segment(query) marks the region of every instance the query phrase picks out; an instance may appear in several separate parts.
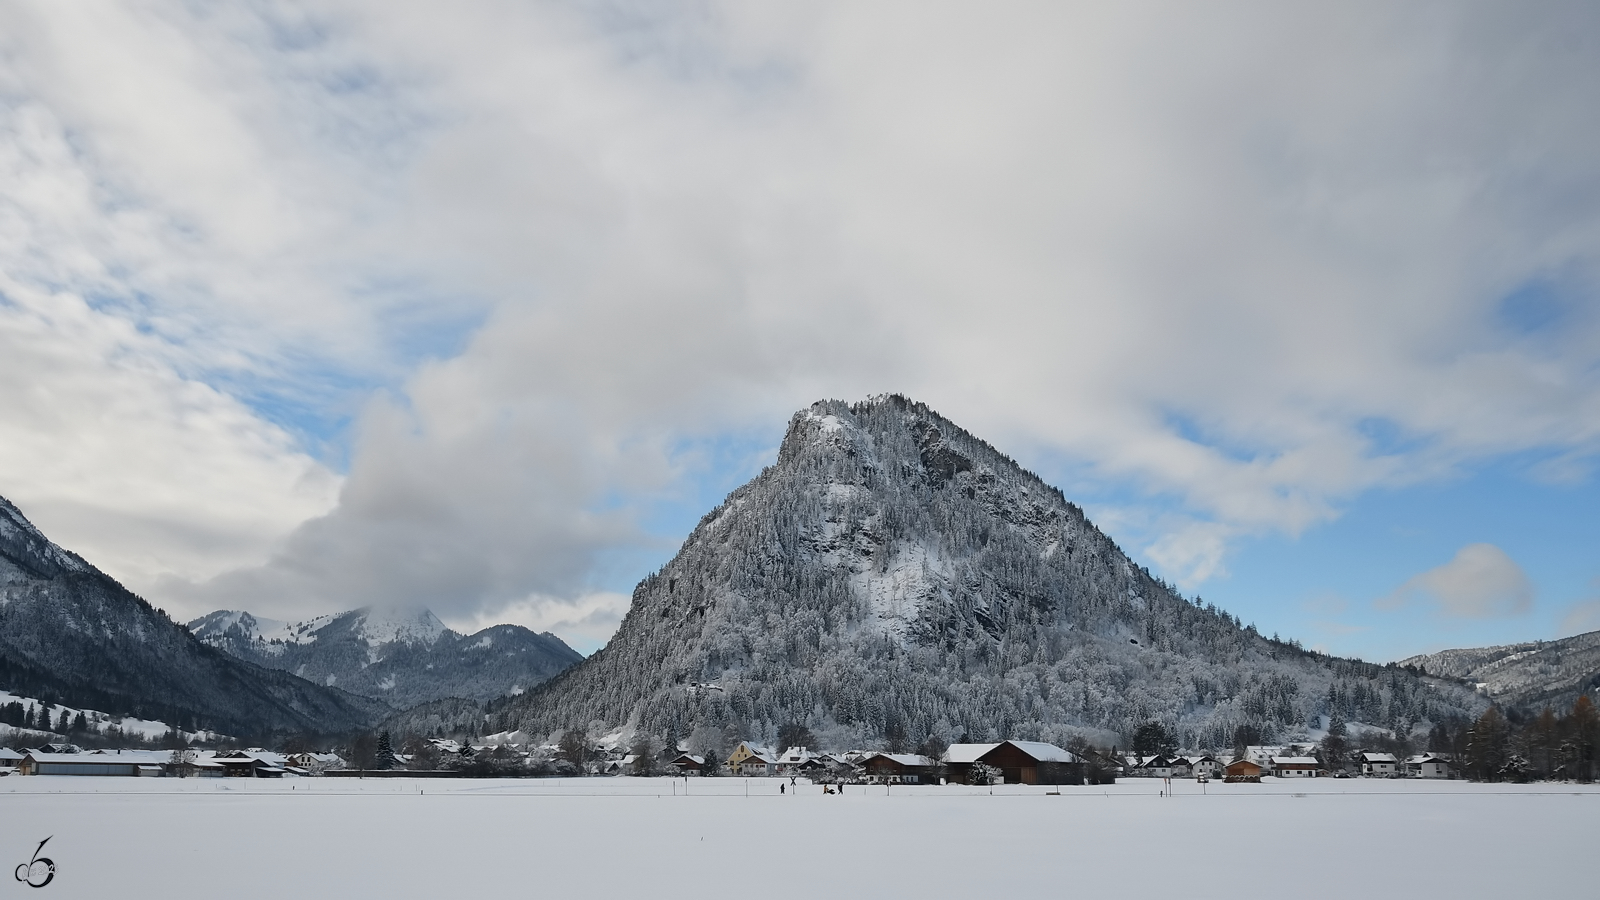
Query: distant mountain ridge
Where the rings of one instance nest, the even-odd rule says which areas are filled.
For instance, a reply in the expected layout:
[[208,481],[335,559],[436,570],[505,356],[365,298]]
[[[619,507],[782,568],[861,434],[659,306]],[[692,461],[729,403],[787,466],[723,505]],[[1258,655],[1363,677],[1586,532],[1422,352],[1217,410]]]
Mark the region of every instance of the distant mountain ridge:
[[447,698],[464,698],[480,702],[528,691],[584,658],[552,633],[539,634],[518,625],[496,625],[465,636],[446,627],[429,609],[395,610],[365,607],[293,623],[259,617],[245,611],[219,610],[189,622],[189,628],[201,641],[244,660],[383,701],[400,709]]
[[1114,743],[1148,720],[1163,722],[1185,747],[1229,747],[1239,726],[1255,727],[1268,740],[1298,733],[1323,714],[1395,729],[1476,717],[1488,703],[1468,688],[1391,667],[1332,657],[1264,637],[1221,610],[1184,597],[1133,562],[1054,487],[928,407],[898,395],[857,402],[821,401],[793,416],[775,462],[704,517],[671,561],[638,585],[620,629],[603,650],[534,691],[490,706],[493,728],[539,734],[596,723],[635,728],[672,740],[702,729],[732,729],[745,738],[770,739],[783,723],[803,724],[828,745],[876,741],[1039,739],[1062,743],[1078,735]]
[[386,704],[238,660],[202,643],[186,629],[77,555],[54,544],[9,501],[0,497],[0,688],[66,705],[162,721],[192,731],[204,729],[242,737],[302,732],[333,733],[364,727],[393,712]]
[[1434,675],[1458,679],[1475,684],[1484,695],[1500,703],[1535,710],[1547,705],[1560,712],[1570,708],[1579,695],[1600,689],[1600,630],[1553,641],[1536,641],[1480,648],[1455,649],[1414,656],[1401,661],[1401,665],[1414,666]]

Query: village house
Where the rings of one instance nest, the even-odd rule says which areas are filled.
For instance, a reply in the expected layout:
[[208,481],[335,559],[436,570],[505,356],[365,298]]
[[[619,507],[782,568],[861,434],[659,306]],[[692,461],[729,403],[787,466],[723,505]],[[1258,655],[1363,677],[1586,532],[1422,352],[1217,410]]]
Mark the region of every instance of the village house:
[[1010,740],[991,744],[951,744],[943,758],[946,780],[952,783],[970,784],[972,768],[979,763],[1001,770],[1005,783],[1037,784],[1082,784],[1084,780],[1084,765],[1069,751],[1044,742]]
[[776,773],[783,776],[802,774],[807,769],[807,764],[814,760],[816,755],[807,748],[803,747],[789,747],[776,760]]
[[1191,775],[1198,779],[1212,780],[1222,777],[1224,773],[1224,764],[1210,755],[1192,756],[1187,759]]
[[5,747],[0,747],[0,769],[14,769],[24,756],[21,752]]
[[768,776],[775,775],[777,771],[777,754],[769,748],[746,741],[742,741],[734,748],[725,765],[730,774],[737,776]]
[[1321,768],[1321,764],[1316,758],[1307,756],[1280,756],[1272,758],[1272,774],[1277,777],[1284,778],[1304,778],[1317,777]]
[[706,757],[685,753],[680,753],[666,765],[668,770],[680,776],[700,776],[705,770]]
[[281,778],[286,772],[286,761],[284,756],[257,748],[252,748],[247,750],[237,750],[211,757],[208,762],[220,766],[226,777]]
[[1363,752],[1361,774],[1372,777],[1399,777],[1399,762],[1393,753],[1385,753]]
[[1174,777],[1172,765],[1172,760],[1162,755],[1129,757],[1125,767],[1125,771],[1129,777],[1166,778]]
[[929,757],[916,754],[871,753],[862,760],[860,767],[863,774],[871,781],[889,784],[938,784],[939,762]]
[[287,766],[300,769],[311,774],[320,774],[329,769],[342,769],[347,767],[346,761],[336,754],[330,753],[301,752],[287,755],[286,760]]
[[1246,757],[1228,763],[1224,768],[1224,780],[1228,783],[1258,783],[1265,769],[1263,765]]
[[1404,765],[1405,773],[1408,777],[1431,779],[1447,779],[1451,777],[1451,770],[1450,763],[1441,757],[1430,755],[1418,755],[1407,758]]

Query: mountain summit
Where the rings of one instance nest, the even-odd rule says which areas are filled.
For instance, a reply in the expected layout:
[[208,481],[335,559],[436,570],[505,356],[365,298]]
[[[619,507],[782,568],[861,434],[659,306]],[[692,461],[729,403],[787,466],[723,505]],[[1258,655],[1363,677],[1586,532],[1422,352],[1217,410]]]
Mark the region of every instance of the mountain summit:
[[932,410],[901,396],[884,396],[860,403],[820,402],[792,417],[776,462],[703,518],[673,560],[638,585],[620,630],[602,651],[533,692],[495,705],[498,725],[539,733],[600,722],[675,738],[705,726],[770,737],[781,724],[802,723],[831,744],[886,740],[1034,738],[1062,742],[1078,735],[1113,742],[1147,721],[1161,721],[1188,747],[1231,747],[1237,726],[1253,726],[1267,739],[1292,736],[1328,714],[1400,729],[1475,714],[1485,702],[1460,685],[1424,679],[1399,668],[1330,657],[1264,637],[1221,610],[1187,599],[1132,561],[1055,488]]
[[539,634],[517,625],[497,625],[466,636],[449,629],[428,609],[398,610],[368,607],[289,624],[239,611],[219,610],[188,623],[190,630],[204,642],[252,663],[280,670],[404,708],[449,697],[484,701],[523,692],[581,661],[583,657],[550,632]]

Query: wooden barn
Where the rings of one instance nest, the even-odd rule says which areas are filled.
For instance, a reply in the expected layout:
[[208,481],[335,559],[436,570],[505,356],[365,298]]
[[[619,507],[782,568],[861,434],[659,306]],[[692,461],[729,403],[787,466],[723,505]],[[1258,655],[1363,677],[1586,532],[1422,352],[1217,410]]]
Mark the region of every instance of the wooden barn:
[[1001,770],[1004,783],[1037,784],[1084,784],[1084,764],[1068,751],[1050,744],[1041,742],[1009,740],[993,744],[952,744],[945,755],[946,780],[952,783],[970,783],[973,767],[980,763]]
[[1259,783],[1264,769],[1263,765],[1248,759],[1240,759],[1229,763],[1224,768],[1224,780],[1228,783],[1238,783],[1242,782]]

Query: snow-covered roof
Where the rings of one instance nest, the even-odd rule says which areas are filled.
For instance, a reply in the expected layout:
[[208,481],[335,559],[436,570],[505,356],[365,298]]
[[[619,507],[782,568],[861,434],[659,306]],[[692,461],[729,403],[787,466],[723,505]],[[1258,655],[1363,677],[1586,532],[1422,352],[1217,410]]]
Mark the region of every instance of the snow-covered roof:
[[1442,763],[1448,762],[1444,759],[1434,754],[1425,754],[1423,755],[1416,755],[1406,758],[1405,763],[1415,765],[1431,762]]
[[104,759],[109,758],[109,761],[120,762],[155,763],[159,764],[170,762],[172,754],[172,750],[160,750],[102,749],[91,751],[91,755],[97,755]]
[[23,758],[23,754],[10,748],[0,747],[0,759],[13,760],[19,760]]
[[974,763],[981,757],[997,747],[999,743],[965,743],[949,745],[944,756],[945,762],[960,764]]
[[115,764],[120,762],[131,765],[141,764],[141,760],[131,758],[119,760],[114,756],[109,757],[103,754],[82,752],[76,753],[42,753],[36,750],[31,750],[25,755],[39,762],[78,764]]
[[687,760],[692,762],[697,765],[704,765],[705,761],[704,757],[698,755],[683,753],[678,756],[674,761],[675,763]]
[[1390,753],[1382,753],[1364,752],[1362,755],[1366,762],[1375,763],[1387,762],[1388,763],[1396,763],[1397,759],[1395,755]]
[[1276,756],[1272,758],[1273,765],[1320,765],[1320,763],[1315,757],[1295,756]]
[[1055,762],[1070,763],[1078,761],[1070,751],[1045,742],[1012,740],[1007,742],[1018,748],[1040,762]]
[[904,766],[913,767],[929,767],[937,765],[937,761],[929,757],[917,754],[905,754],[883,753],[871,753],[863,762],[867,762],[875,758],[884,758],[889,759]]
[[1067,750],[1045,742],[1012,740],[995,743],[971,744],[953,744],[949,746],[944,757],[945,761],[958,764],[973,763],[1003,743],[1010,744],[1039,762],[1054,762],[1071,763],[1079,760]]

